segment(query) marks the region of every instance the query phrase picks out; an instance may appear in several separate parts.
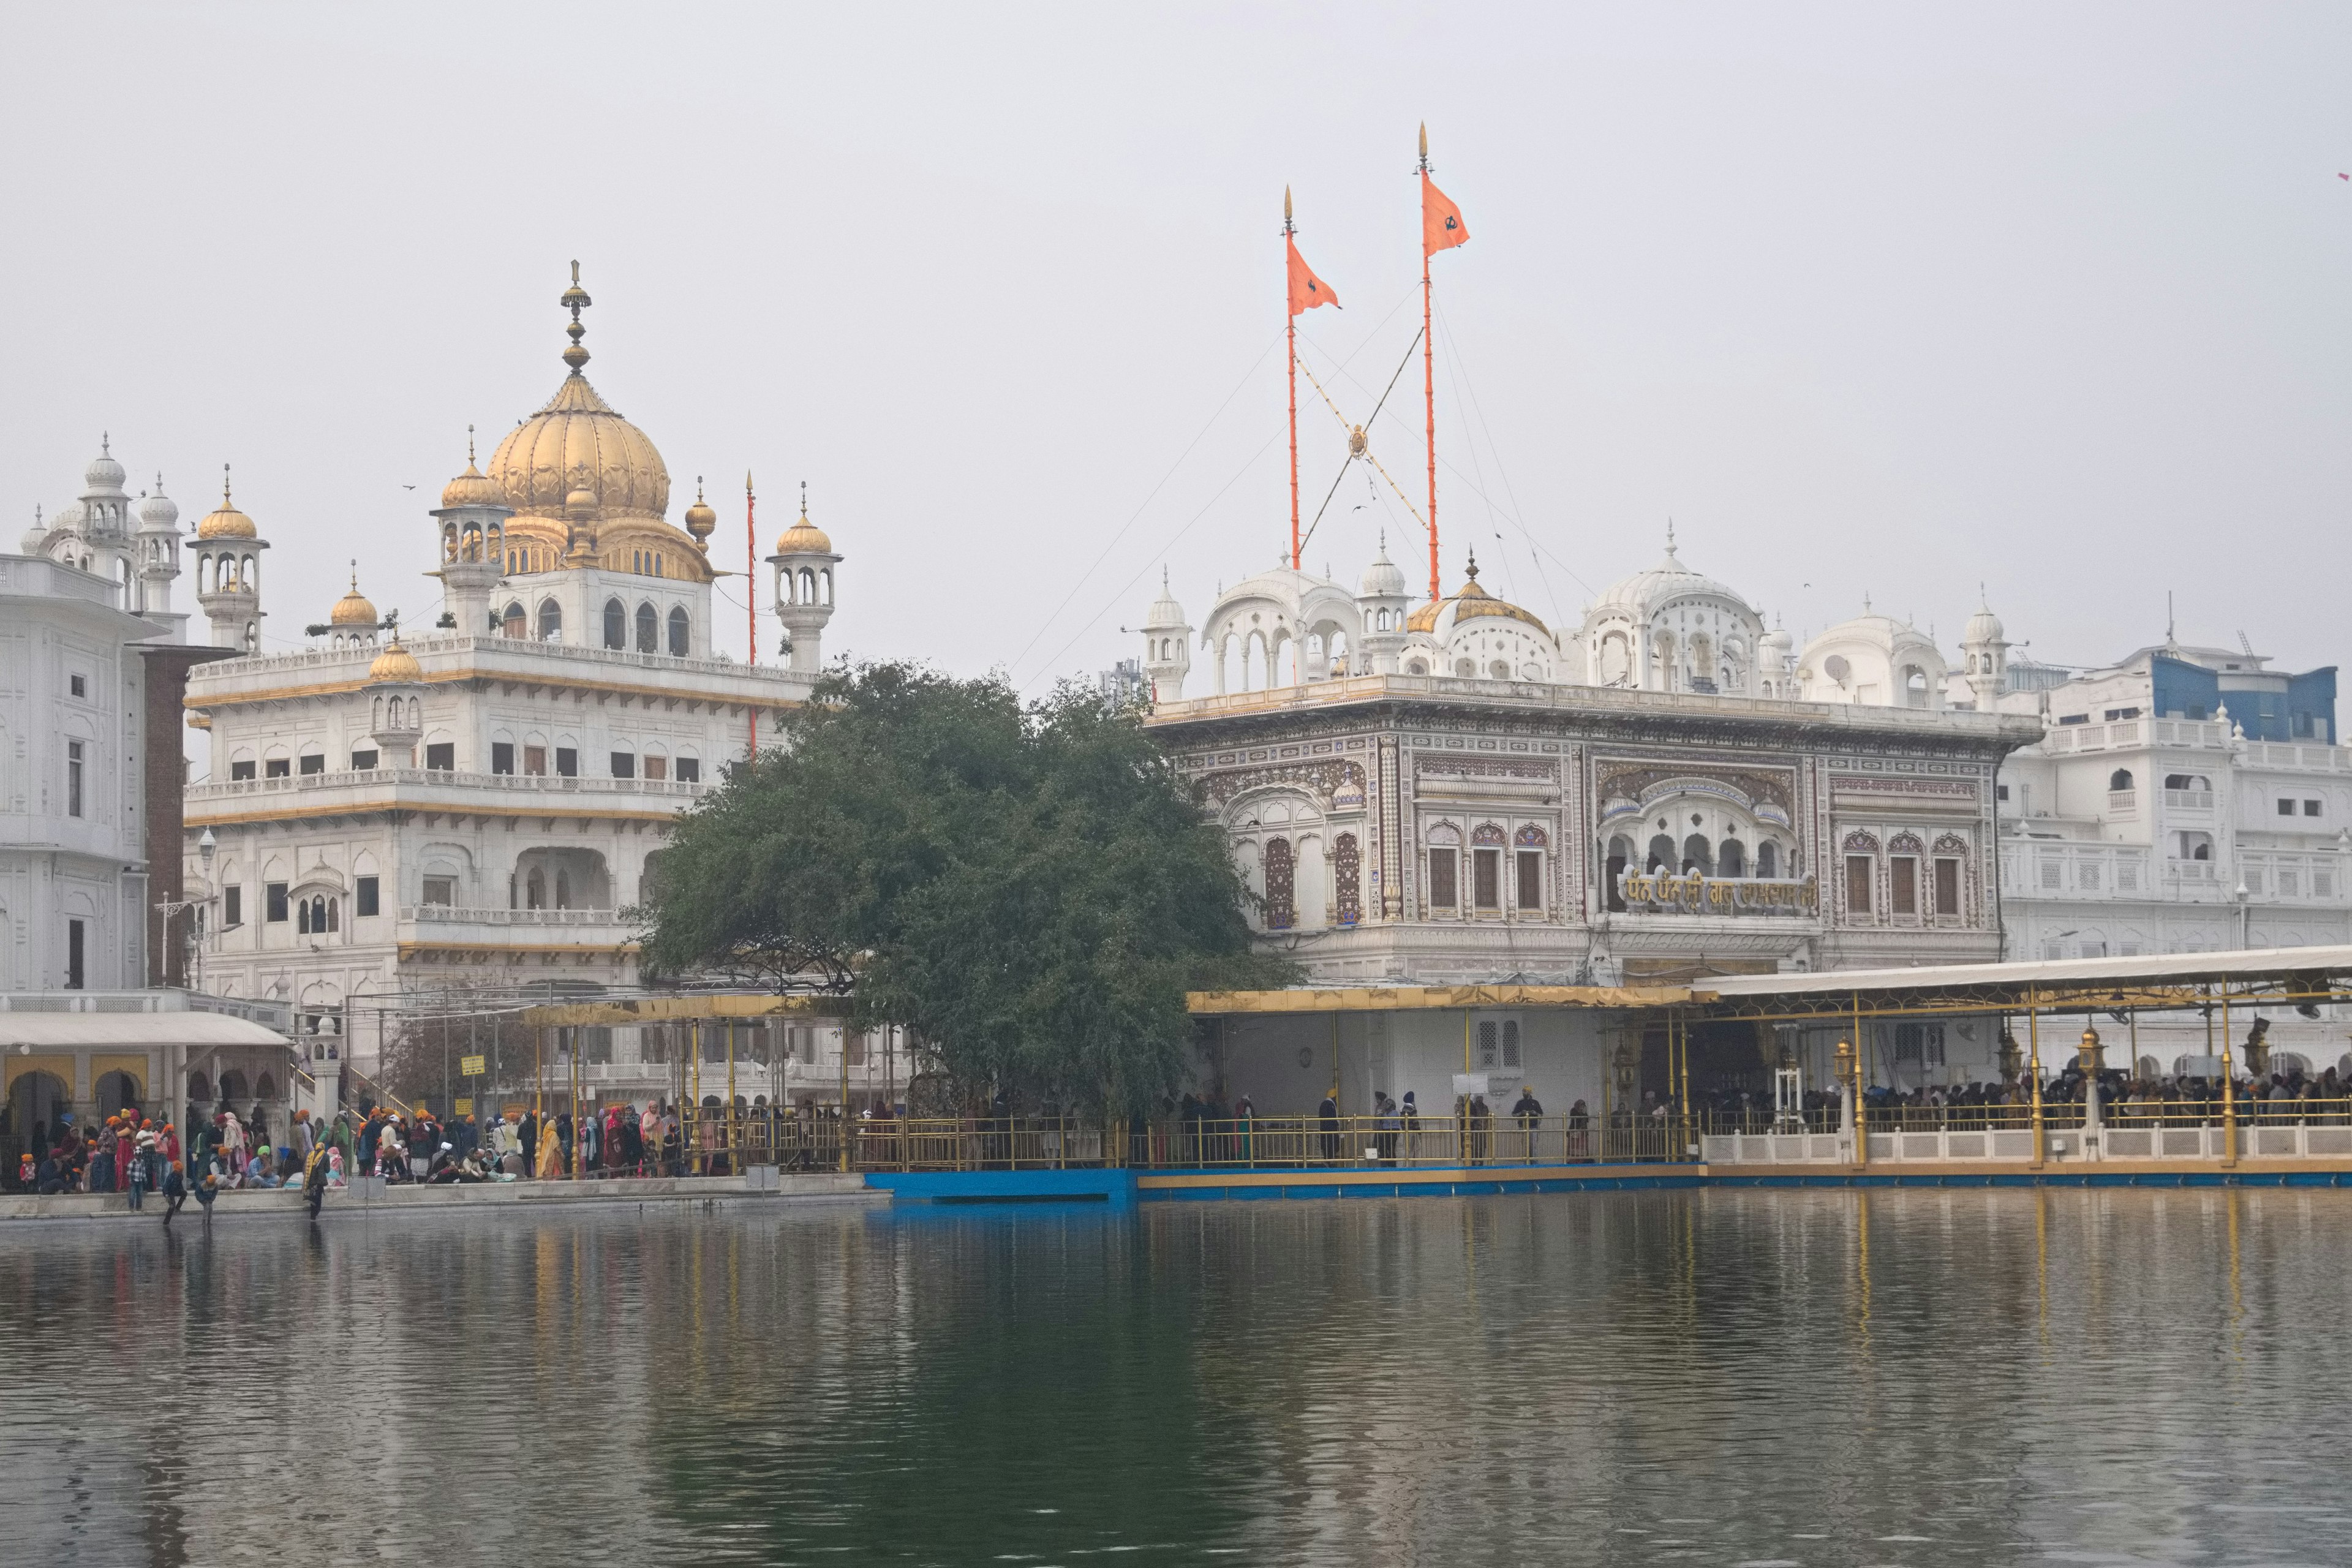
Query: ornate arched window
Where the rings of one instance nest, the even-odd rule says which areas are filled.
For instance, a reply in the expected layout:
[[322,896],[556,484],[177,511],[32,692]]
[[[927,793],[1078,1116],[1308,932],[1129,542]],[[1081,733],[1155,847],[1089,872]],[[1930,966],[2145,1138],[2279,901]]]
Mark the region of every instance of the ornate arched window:
[[608,599],[604,610],[604,645],[608,650],[625,650],[627,643],[627,611],[618,598]]
[[670,612],[668,618],[668,652],[675,657],[687,657],[690,650],[689,622],[688,613],[683,606],[675,606]]
[[562,609],[557,601],[551,597],[543,600],[539,608],[538,624],[538,634],[541,640],[551,642],[561,641],[562,627]]
[[1267,928],[1273,930],[1289,929],[1295,922],[1295,866],[1292,847],[1286,838],[1274,837],[1266,840],[1265,849],[1265,918]]
[[1341,833],[1336,838],[1333,857],[1337,896],[1336,923],[1344,927],[1359,923],[1361,912],[1360,882],[1360,848],[1357,836],[1352,833]]
[[641,604],[635,613],[636,651],[643,653],[656,653],[660,651],[660,626],[658,614],[649,602]]

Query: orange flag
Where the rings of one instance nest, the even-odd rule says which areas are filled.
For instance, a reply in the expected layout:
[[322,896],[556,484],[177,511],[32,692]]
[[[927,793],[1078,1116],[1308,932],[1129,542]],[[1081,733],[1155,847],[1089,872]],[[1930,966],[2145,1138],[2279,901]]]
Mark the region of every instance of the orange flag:
[[1469,236],[1459,208],[1437,188],[1425,173],[1422,175],[1423,192],[1424,255],[1431,258],[1440,251],[1465,243]]
[[1313,273],[1298,252],[1294,240],[1286,237],[1287,255],[1288,313],[1294,317],[1309,310],[1327,304],[1338,307],[1337,296],[1325,282]]

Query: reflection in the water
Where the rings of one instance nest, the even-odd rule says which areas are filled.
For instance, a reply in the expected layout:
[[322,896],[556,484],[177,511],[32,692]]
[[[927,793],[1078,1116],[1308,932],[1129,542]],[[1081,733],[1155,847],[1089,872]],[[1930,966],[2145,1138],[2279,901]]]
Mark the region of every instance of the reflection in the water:
[[1265,1562],[1992,1563],[2056,1554],[2164,1562],[2352,1559],[2332,1457],[2351,1380],[2330,1345],[2351,1250],[2352,1199],[2328,1191],[1739,1191],[1150,1206],[1129,1216],[1097,1210],[679,1209],[216,1223],[209,1236],[142,1225],[25,1226],[0,1245],[0,1331],[15,1371],[0,1417],[0,1485],[13,1561],[187,1563],[287,1559],[1062,1562],[1127,1547]]

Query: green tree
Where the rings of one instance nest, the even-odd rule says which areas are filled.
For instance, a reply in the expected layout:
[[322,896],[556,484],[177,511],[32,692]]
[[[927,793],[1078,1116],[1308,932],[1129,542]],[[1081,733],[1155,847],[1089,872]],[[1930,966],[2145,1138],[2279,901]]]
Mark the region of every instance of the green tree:
[[854,1026],[905,1026],[934,1064],[971,1091],[1002,1088],[1031,1099],[1139,1110],[1176,1088],[1192,1068],[1186,990],[1285,984],[1294,966],[1252,952],[1244,887],[1194,789],[1159,752],[1134,710],[1111,710],[1096,693],[1073,686],[1027,706],[1000,679],[959,680],[920,667],[888,662],[831,670],[762,754],[682,818],[649,879],[643,963],[650,978],[716,972],[782,990],[812,986],[851,994]]

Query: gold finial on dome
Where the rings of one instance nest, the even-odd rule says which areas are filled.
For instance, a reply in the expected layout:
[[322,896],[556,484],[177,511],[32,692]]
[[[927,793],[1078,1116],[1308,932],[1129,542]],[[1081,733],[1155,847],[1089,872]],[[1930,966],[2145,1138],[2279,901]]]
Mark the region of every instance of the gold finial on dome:
[[372,602],[359,593],[356,584],[356,563],[354,559],[352,563],[351,586],[346,595],[335,604],[331,612],[330,625],[336,627],[373,627],[379,623],[378,611]]
[[199,521],[195,536],[200,540],[228,538],[252,539],[257,537],[257,530],[250,518],[234,507],[231,498],[229,466],[225,463],[223,497],[220,506]]
[[697,549],[707,553],[709,539],[716,529],[718,521],[715,510],[709,507],[703,498],[701,476],[698,476],[696,501],[684,513],[684,525],[694,537]]
[[560,304],[570,310],[572,321],[566,331],[572,342],[562,356],[574,374],[578,374],[591,357],[581,342],[586,330],[579,319],[582,309],[593,303],[592,300],[580,284],[580,264],[576,259],[572,262],[572,284],[560,298]]

